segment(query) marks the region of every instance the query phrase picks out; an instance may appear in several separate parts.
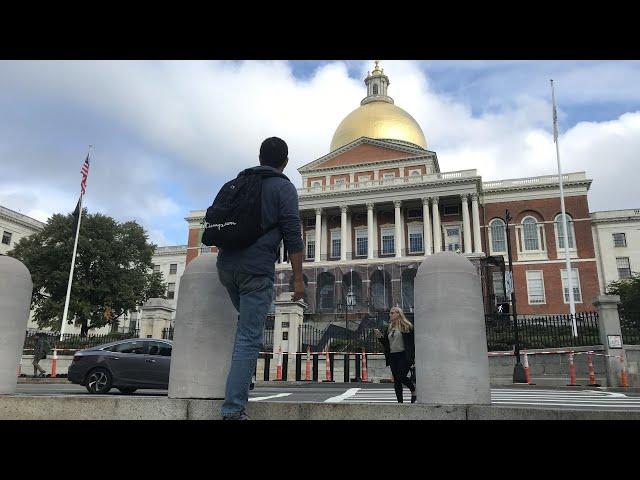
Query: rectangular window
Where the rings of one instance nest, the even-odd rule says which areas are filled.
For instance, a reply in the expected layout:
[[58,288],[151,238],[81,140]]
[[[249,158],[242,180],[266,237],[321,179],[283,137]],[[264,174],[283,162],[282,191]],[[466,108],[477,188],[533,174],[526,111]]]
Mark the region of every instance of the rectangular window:
[[177,274],[177,264],[170,264],[169,274]]
[[367,256],[368,252],[368,234],[367,230],[361,229],[363,230],[356,230],[356,256]]
[[341,230],[331,230],[331,258],[339,258],[341,255]]
[[345,180],[343,179],[336,179],[334,183],[334,189],[344,189],[345,184]]
[[175,291],[175,283],[168,283],[167,288],[167,299],[174,299]]
[[618,271],[619,279],[625,279],[631,277],[631,270],[629,257],[616,257],[616,263]]
[[529,304],[542,304],[546,303],[544,285],[543,272],[539,271],[527,270],[526,275],[528,298]]
[[453,227],[445,227],[445,240],[446,250],[449,251],[455,252],[461,249],[460,232],[461,228],[458,226]]
[[460,214],[460,205],[444,205],[443,208],[443,215],[447,216],[458,215]]
[[308,259],[314,259],[315,257],[315,231],[312,231],[307,233],[307,239],[306,258]]
[[395,254],[395,227],[389,227],[387,228],[381,228],[382,252],[383,255],[390,254]]
[[407,212],[407,219],[422,219],[423,213],[421,209],[408,209]]
[[2,243],[6,245],[10,245],[12,236],[12,233],[7,231],[3,231],[2,242]]
[[492,274],[493,286],[493,290],[495,297],[496,303],[503,303],[509,300],[506,297],[504,288],[502,272],[493,272]]
[[160,271],[160,265],[158,264],[154,264],[153,267],[153,272],[155,273],[159,273]]
[[613,236],[614,243],[614,247],[625,247],[627,246],[626,239],[626,234],[624,233],[614,233]]
[[386,172],[388,173],[384,173],[383,176],[384,183],[392,183],[395,178],[395,173],[391,172]]
[[358,177],[358,183],[361,184],[365,185],[369,183],[371,179],[371,176],[369,175],[361,175],[359,176]]
[[424,252],[423,237],[423,228],[422,224],[414,224],[408,226],[409,242],[409,253],[420,253]]
[[[574,301],[577,303],[582,303],[580,284],[578,272],[578,269],[571,268],[572,277],[571,278],[572,282],[572,286],[574,294]],[[561,274],[563,290],[564,294],[564,303],[569,303],[569,292],[567,279],[566,270],[561,270]]]
[[322,187],[322,183],[319,181],[313,181],[311,186],[312,190],[320,190]]

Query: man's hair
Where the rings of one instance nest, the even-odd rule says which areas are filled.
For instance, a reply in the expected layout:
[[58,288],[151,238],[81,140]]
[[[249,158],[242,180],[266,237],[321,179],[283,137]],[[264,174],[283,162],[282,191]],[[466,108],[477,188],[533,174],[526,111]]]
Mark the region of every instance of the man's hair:
[[283,166],[287,160],[288,152],[287,144],[281,139],[277,137],[271,137],[264,140],[261,144],[259,156],[260,164],[270,166],[274,168],[279,168]]

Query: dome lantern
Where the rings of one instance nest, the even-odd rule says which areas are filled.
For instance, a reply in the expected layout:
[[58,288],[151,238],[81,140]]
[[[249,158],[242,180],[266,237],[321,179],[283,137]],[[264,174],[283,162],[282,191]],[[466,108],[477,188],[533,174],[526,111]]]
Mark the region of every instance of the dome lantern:
[[366,76],[364,82],[367,87],[367,96],[361,102],[361,106],[374,101],[382,101],[394,104],[393,99],[387,95],[387,88],[390,84],[389,79],[384,73],[384,70],[379,68],[379,60],[374,60],[375,66],[373,71]]

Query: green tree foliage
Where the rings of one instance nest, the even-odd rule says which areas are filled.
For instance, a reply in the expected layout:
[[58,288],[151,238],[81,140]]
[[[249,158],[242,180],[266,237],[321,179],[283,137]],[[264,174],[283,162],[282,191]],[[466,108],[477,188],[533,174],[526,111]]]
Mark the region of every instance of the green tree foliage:
[[[81,326],[81,334],[85,335],[90,329],[116,323],[125,312],[134,310],[149,298],[165,296],[166,286],[160,273],[152,273],[152,256],[156,246],[148,241],[148,236],[140,225],[133,221],[119,223],[112,218],[101,214],[88,215],[86,209],[83,209],[67,322],[75,318],[75,324]],[[22,239],[9,254],[23,262],[31,272],[34,287],[31,306],[35,310],[34,319],[41,328],[60,329],[63,313],[75,233],[73,214],[64,215],[54,214],[41,232]]]
[[631,278],[621,280],[612,282],[606,288],[608,294],[619,295],[621,298],[620,304],[625,312],[636,313],[640,312],[640,273],[633,273]]

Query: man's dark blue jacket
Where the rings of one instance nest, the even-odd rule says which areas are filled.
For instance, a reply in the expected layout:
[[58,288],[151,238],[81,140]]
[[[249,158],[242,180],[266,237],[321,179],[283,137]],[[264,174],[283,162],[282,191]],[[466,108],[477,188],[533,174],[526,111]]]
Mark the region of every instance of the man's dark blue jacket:
[[[291,182],[281,177],[270,177],[264,179],[262,185],[262,228],[265,229],[273,225],[277,226],[268,231],[253,244],[245,249],[236,251],[228,251],[220,250],[217,261],[218,268],[228,271],[233,271],[261,275],[268,275],[273,280],[275,276],[275,263],[279,255],[279,243],[284,239],[285,247],[289,254],[301,252],[304,248],[302,240],[300,219],[299,215],[297,190]],[[257,171],[278,171],[270,166],[259,166],[251,169]]]

